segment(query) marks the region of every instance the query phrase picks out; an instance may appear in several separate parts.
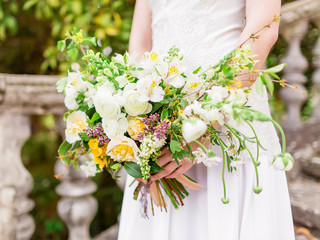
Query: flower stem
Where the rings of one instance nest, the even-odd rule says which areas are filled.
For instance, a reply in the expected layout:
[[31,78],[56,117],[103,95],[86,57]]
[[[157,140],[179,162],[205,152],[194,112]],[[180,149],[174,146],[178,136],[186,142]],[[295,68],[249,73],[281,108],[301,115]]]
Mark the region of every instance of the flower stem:
[[285,154],[286,152],[286,141],[284,132],[282,128],[277,122],[272,119],[271,118],[271,122],[276,126],[274,127],[277,127],[280,132],[282,139],[282,153]]
[[222,177],[223,186],[224,192],[224,196],[222,201],[223,201],[223,203],[227,203],[228,202],[224,202],[225,201],[227,201],[226,191],[225,176],[225,150],[222,140],[219,138],[218,140],[220,144],[222,152],[223,162]]

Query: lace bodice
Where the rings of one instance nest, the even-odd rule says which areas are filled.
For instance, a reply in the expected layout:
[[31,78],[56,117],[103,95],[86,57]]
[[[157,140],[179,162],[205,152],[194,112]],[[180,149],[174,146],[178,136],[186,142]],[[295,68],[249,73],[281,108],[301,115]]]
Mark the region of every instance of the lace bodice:
[[[152,36],[153,48],[155,51],[164,52],[174,45],[178,47],[184,55],[184,61],[191,71],[201,65],[214,64],[225,55],[236,47],[237,42],[245,24],[245,0],[149,0],[149,4],[152,12]],[[280,151],[279,139],[272,124],[268,123],[256,122],[254,125],[264,147],[275,153]],[[255,90],[253,85],[254,90],[250,93],[248,104],[255,109],[270,115],[267,93],[265,89],[263,96],[258,95]],[[252,137],[252,132],[248,126],[242,126],[238,129]]]
[[154,50],[163,51],[168,50],[171,46],[176,45],[185,54],[185,59],[191,67],[196,67],[203,64],[214,63],[235,47],[240,34],[244,26],[245,20],[244,15],[245,9],[244,0],[153,0],[149,0],[152,12],[153,46]]

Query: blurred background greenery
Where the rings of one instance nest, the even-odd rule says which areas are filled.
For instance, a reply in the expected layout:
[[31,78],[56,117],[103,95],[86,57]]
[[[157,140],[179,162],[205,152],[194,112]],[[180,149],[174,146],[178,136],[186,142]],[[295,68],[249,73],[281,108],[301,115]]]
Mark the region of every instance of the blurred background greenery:
[[[116,52],[122,53],[127,49],[135,0],[0,0],[0,73],[29,74],[65,74],[70,67],[71,61],[63,54],[59,53],[56,47],[57,41],[63,38],[66,31],[70,31],[74,26],[82,29],[90,35],[99,39],[100,49],[107,55],[111,55]],[[57,149],[61,139],[55,128],[55,121],[52,115],[46,116],[33,116],[32,123],[32,137],[26,142],[22,152],[22,157],[26,166],[33,176],[35,185],[31,196],[35,201],[37,206],[32,212],[36,222],[37,230],[32,239],[66,239],[67,231],[65,226],[56,214],[56,204],[59,199],[54,190],[59,183],[53,176],[53,168],[56,161]],[[101,174],[93,179],[98,185],[99,190],[95,195],[99,202],[99,210],[91,226],[91,232],[93,236],[115,223],[121,208],[122,192],[108,174]],[[303,53],[311,63],[312,60],[312,50],[319,35],[319,30],[311,22],[308,33],[303,42]],[[280,37],[266,62],[269,66],[277,64],[286,52],[287,43]],[[285,108],[279,97],[278,91],[270,100],[273,115],[276,120],[280,120]],[[306,120],[312,111],[312,107],[309,100],[303,105],[303,116]],[[314,68],[310,63],[306,75],[309,79]],[[309,90],[312,86],[308,80],[307,86]],[[284,4],[295,0],[284,0]]]

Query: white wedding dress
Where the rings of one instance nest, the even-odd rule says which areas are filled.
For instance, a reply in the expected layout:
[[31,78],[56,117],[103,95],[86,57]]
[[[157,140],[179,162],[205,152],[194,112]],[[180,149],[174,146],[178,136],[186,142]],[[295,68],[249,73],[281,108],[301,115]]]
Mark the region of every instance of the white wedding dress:
[[[156,209],[154,217],[149,210],[149,219],[141,218],[141,202],[133,200],[133,193],[135,186],[127,186],[132,182],[132,178],[128,177],[123,203],[120,223],[119,240],[274,240],[294,240],[293,225],[290,203],[285,173],[275,170],[269,163],[273,156],[281,151],[278,137],[272,124],[259,122],[254,124],[263,146],[269,151],[262,151],[260,155],[261,164],[258,169],[263,190],[260,194],[255,194],[252,189],[255,184],[255,175],[252,163],[240,165],[236,172],[226,174],[227,195],[230,199],[230,203],[225,205],[221,201],[223,194],[221,172],[222,164],[208,168],[200,164],[196,165],[186,173],[205,187],[201,190],[197,191],[190,190],[184,206],[176,210],[170,205],[167,213]],[[153,18],[152,24],[153,38],[153,49],[162,52],[167,51],[171,46],[175,45],[183,51],[187,65],[191,68],[210,63],[215,63],[235,47],[245,23],[245,0],[150,0]],[[258,96],[254,90],[250,94],[248,105],[270,115],[266,90],[263,96]],[[244,125],[238,129],[247,135],[252,136],[250,129]],[[217,145],[214,150],[219,153]],[[243,157],[249,160],[245,153]],[[251,146],[253,153],[255,148]],[[171,202],[167,198],[167,203]]]

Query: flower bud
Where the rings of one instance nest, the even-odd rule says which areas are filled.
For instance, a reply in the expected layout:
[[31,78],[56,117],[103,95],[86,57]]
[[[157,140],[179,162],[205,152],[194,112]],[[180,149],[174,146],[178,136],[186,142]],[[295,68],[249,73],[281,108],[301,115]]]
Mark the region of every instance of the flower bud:
[[196,140],[202,136],[206,131],[207,130],[207,126],[203,121],[199,119],[194,117],[190,117],[188,120],[184,120],[182,124],[182,134],[187,143],[189,143]]
[[286,154],[278,154],[278,155],[274,157],[272,164],[276,170],[281,170],[288,171],[293,167],[294,161],[293,157],[288,153],[284,153]]
[[228,204],[230,200],[229,198],[221,198],[222,203],[224,204]]
[[261,193],[262,189],[262,187],[260,186],[255,186],[253,189],[253,191],[257,194]]

